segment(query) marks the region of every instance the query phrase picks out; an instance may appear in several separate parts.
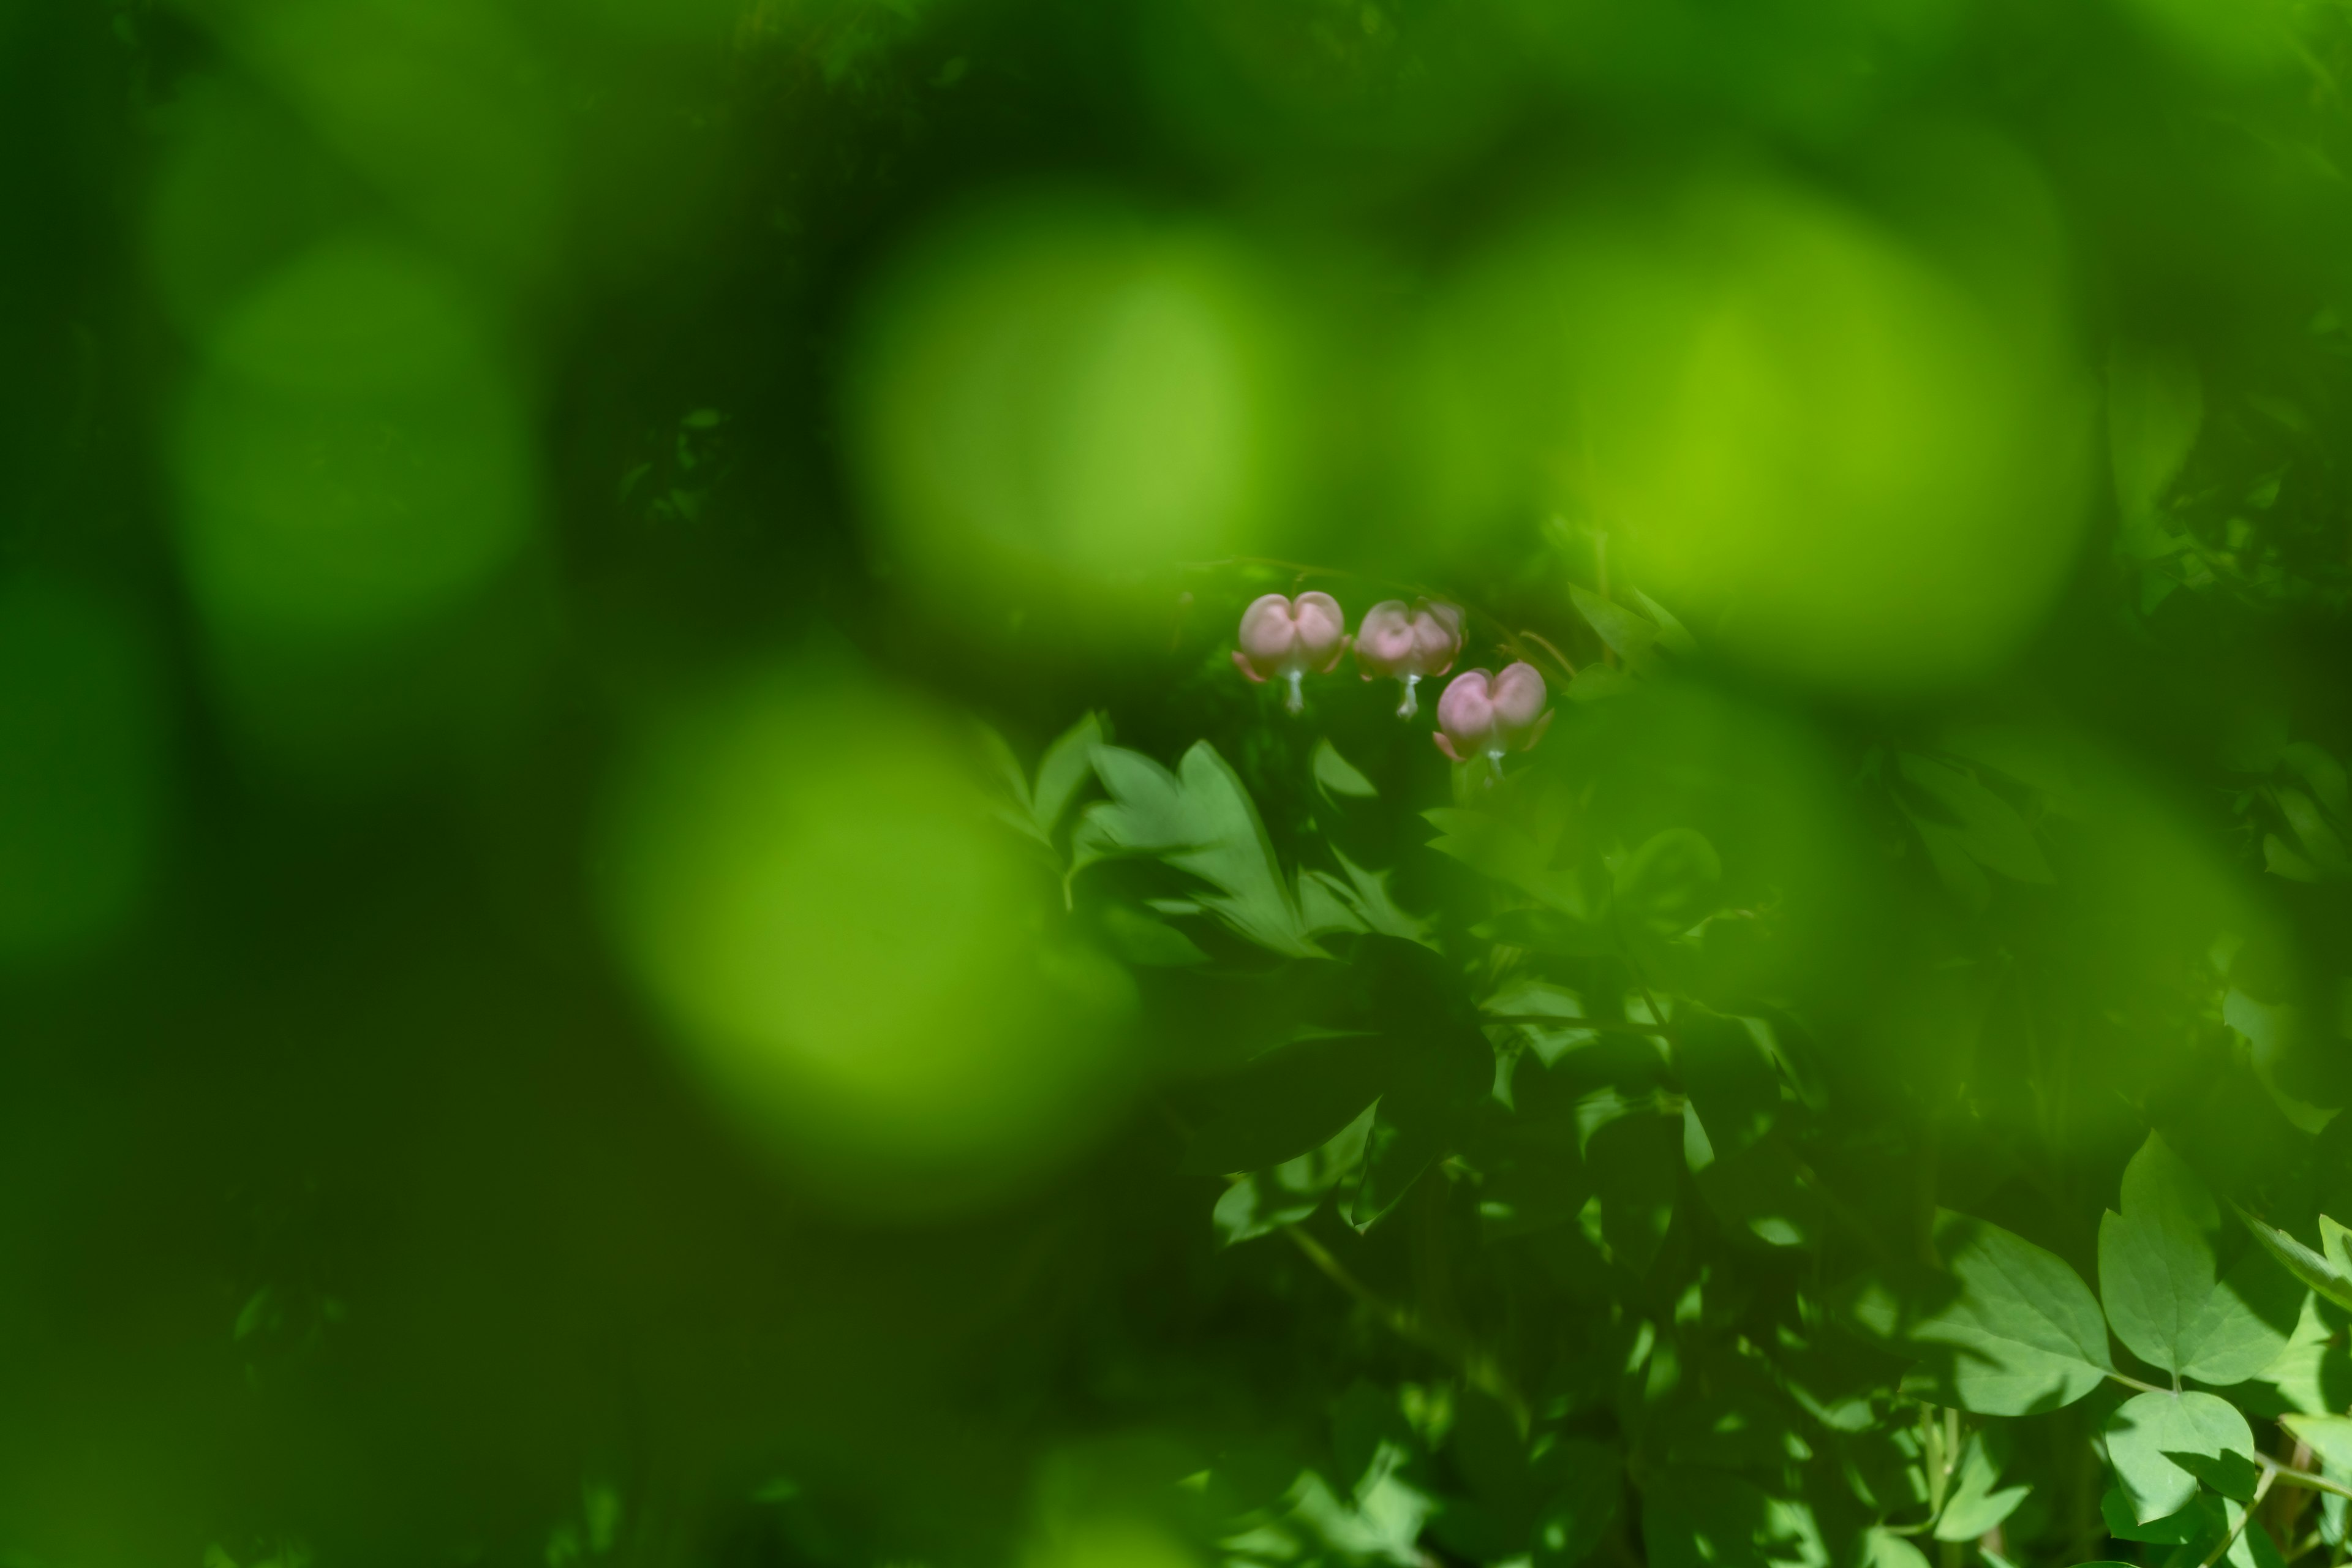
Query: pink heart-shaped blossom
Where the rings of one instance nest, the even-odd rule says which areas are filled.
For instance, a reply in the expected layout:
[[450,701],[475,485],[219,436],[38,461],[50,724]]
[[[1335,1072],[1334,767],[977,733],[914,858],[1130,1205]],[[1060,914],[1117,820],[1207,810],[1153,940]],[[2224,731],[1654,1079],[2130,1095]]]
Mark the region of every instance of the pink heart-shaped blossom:
[[1250,605],[1242,616],[1234,660],[1250,680],[1261,682],[1278,676],[1288,683],[1287,707],[1295,713],[1303,706],[1298,685],[1303,674],[1327,672],[1338,665],[1347,647],[1344,611],[1328,594],[1312,590],[1291,599],[1277,594],[1264,595]]
[[1360,672],[1366,680],[1381,677],[1398,679],[1405,687],[1399,717],[1411,717],[1417,710],[1416,685],[1420,679],[1443,674],[1450,668],[1461,647],[1461,611],[1454,605],[1423,600],[1409,610],[1401,599],[1378,604],[1365,616],[1354,641]]
[[1482,668],[1464,672],[1449,684],[1439,702],[1435,744],[1451,758],[1460,763],[1483,754],[1496,762],[1508,752],[1531,748],[1548,727],[1547,689],[1541,673],[1525,662],[1514,662],[1494,676]]

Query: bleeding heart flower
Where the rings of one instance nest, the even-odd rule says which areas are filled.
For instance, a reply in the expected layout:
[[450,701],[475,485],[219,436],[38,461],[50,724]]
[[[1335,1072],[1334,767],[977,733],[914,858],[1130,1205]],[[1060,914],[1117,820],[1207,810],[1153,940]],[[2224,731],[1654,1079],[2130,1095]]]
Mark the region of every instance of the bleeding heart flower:
[[1264,595],[1248,605],[1241,620],[1234,661],[1246,677],[1259,683],[1277,676],[1287,681],[1286,709],[1296,714],[1304,707],[1299,683],[1305,672],[1325,673],[1337,667],[1347,647],[1344,612],[1335,598],[1318,590],[1299,595],[1295,601],[1277,594]]
[[1411,718],[1417,710],[1416,686],[1422,679],[1442,675],[1450,669],[1460,650],[1462,612],[1455,605],[1422,600],[1410,610],[1401,599],[1379,604],[1365,615],[1354,642],[1360,672],[1367,681],[1379,677],[1399,679],[1404,694],[1397,715]]
[[1433,737],[1439,749],[1458,763],[1484,754],[1499,773],[1501,757],[1511,751],[1530,749],[1540,738],[1551,718],[1544,679],[1533,666],[1517,661],[1494,676],[1481,668],[1464,672],[1450,683],[1438,702],[1438,730]]

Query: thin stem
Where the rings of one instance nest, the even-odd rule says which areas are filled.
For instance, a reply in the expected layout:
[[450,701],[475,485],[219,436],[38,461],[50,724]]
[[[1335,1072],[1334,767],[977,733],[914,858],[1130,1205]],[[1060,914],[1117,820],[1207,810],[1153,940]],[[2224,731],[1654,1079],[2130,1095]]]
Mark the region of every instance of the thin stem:
[[2238,1521],[2221,1542],[2205,1557],[2199,1568],[2212,1568],[2230,1550],[2235,1543],[2273,1485],[2284,1472],[2279,1468],[2266,1468],[2251,1501],[2243,1510]]
[[[2318,1475],[2283,1465],[2264,1455],[2257,1453],[2255,1457],[2264,1468],[2264,1479],[2260,1485],[2265,1488],[2274,1479],[2289,1485],[2352,1499],[2352,1488]],[[2262,1494],[2258,1489],[2257,1499]]]
[[1525,638],[1539,647],[1554,659],[1571,680],[1576,677],[1576,668],[1570,660],[1549,641],[1532,630],[1522,628],[1517,636]]
[[2175,1391],[2135,1378],[2118,1372],[2109,1372],[2106,1375],[2113,1381],[2139,1392],[2169,1394]]

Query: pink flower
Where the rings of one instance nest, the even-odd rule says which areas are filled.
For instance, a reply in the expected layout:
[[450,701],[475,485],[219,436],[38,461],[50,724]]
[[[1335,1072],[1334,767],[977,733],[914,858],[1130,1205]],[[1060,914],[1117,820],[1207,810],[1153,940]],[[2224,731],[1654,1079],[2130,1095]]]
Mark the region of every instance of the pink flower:
[[1399,679],[1404,687],[1399,717],[1412,717],[1417,710],[1416,685],[1422,679],[1442,675],[1450,669],[1462,647],[1461,611],[1454,605],[1423,599],[1410,611],[1401,599],[1378,604],[1366,614],[1354,641],[1360,669],[1366,681],[1378,677]]
[[1309,591],[1292,600],[1276,593],[1263,595],[1248,605],[1241,620],[1234,661],[1245,676],[1257,683],[1280,676],[1288,685],[1286,707],[1295,714],[1304,707],[1299,683],[1305,672],[1325,673],[1337,667],[1347,647],[1343,609],[1330,595]]
[[1529,749],[1539,740],[1550,720],[1545,683],[1538,670],[1525,662],[1515,662],[1495,676],[1481,668],[1464,672],[1450,683],[1438,702],[1438,730],[1433,737],[1439,749],[1458,763],[1484,754],[1499,773],[1501,758],[1510,751]]

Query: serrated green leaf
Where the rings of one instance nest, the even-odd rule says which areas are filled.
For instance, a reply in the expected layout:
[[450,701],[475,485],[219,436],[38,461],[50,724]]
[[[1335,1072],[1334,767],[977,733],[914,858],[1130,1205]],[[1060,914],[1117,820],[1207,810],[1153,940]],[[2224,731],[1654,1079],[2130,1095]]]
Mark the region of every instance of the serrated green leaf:
[[1087,807],[1073,840],[1074,871],[1112,855],[1152,856],[1218,889],[1195,900],[1244,938],[1288,957],[1323,957],[1279,868],[1256,808],[1231,768],[1211,744],[1201,741],[1187,751],[1175,774],[1140,753],[1108,745],[1092,748],[1094,768],[1112,799]]
[[1513,825],[1489,814],[1449,807],[1429,809],[1421,815],[1442,834],[1430,847],[1491,878],[1519,889],[1556,910],[1579,921],[1587,918],[1586,899],[1572,869],[1553,869],[1549,855],[1537,841]]
[[2196,1499],[2201,1470],[2210,1478],[2213,1470],[2195,1461],[2220,1461],[2233,1456],[2251,1469],[2254,1452],[2252,1436],[2243,1415],[2226,1400],[2206,1393],[2141,1393],[2116,1409],[2104,1432],[2111,1465],[2138,1521],[2146,1522],[2176,1513]]

